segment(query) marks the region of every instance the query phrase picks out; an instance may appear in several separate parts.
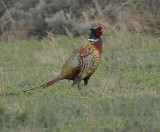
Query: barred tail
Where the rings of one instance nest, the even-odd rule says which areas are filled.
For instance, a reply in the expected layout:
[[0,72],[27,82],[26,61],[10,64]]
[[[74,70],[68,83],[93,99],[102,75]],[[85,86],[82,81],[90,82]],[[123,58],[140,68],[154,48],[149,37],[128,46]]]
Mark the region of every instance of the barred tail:
[[56,82],[63,79],[64,78],[60,75],[52,79],[47,82],[40,85],[40,87],[41,87],[45,88],[50,86],[54,84]]
[[[42,84],[39,86],[32,88],[23,90],[19,92],[11,93],[4,94],[6,95],[4,96],[11,95],[18,95],[22,92],[25,92],[33,90],[38,88],[41,87],[43,88],[48,87],[52,85],[56,82],[60,80],[65,79],[60,75],[56,77],[47,82]],[[3,94],[0,94],[1,97]]]

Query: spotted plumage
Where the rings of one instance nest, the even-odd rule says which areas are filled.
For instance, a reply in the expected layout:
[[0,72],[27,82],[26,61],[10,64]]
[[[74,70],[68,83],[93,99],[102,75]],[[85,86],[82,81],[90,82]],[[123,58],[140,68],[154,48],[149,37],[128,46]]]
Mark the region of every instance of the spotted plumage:
[[88,41],[83,45],[75,50],[69,58],[68,58],[63,66],[59,76],[58,76],[47,82],[41,85],[41,87],[47,87],[51,85],[60,80],[65,79],[73,80],[73,85],[78,84],[83,80],[84,80],[84,84],[87,85],[88,83],[88,81],[97,68],[100,61],[101,56],[102,52],[102,41],[100,37],[102,35],[101,28],[102,27],[94,27],[96,28],[92,28],[91,31]]

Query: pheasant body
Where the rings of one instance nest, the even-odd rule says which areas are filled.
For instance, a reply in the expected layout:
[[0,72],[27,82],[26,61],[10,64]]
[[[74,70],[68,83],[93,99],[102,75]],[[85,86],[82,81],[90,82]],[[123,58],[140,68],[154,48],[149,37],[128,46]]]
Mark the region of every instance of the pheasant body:
[[73,85],[78,84],[79,84],[81,80],[84,80],[84,84],[87,85],[88,83],[88,81],[91,76],[95,71],[97,68],[99,64],[102,52],[102,41],[100,37],[102,35],[101,28],[102,27],[98,27],[91,29],[92,30],[88,40],[90,40],[89,41],[80,47],[75,50],[69,58],[68,58],[63,66],[59,76],[56,77],[46,83],[42,84],[41,87],[47,87],[51,85],[60,80],[65,79],[73,80]]

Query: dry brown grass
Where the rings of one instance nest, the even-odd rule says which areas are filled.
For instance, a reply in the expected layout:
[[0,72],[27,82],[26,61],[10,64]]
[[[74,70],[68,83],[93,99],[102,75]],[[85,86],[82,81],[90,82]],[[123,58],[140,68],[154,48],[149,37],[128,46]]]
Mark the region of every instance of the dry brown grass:
[[156,35],[158,35],[160,32],[160,14],[158,15],[151,14],[148,16],[143,13],[142,12],[140,9],[137,9],[136,4],[133,4],[133,0],[129,0],[119,5],[111,3],[111,4],[107,6],[103,9],[101,7],[98,3],[97,0],[94,0],[95,7],[89,7],[85,10],[82,13],[82,21],[85,21],[83,22],[93,25],[91,26],[101,25],[103,28],[104,33],[113,33],[113,32],[122,37],[125,37],[129,32],[134,33],[144,33],[147,31],[148,31]]
[[39,61],[37,62],[45,65],[55,64],[60,62],[63,63],[66,59],[68,56],[68,52],[63,48],[59,46],[59,45],[54,38],[53,34],[52,36],[48,36],[50,37],[50,41],[48,41],[49,45],[46,45],[42,40],[41,42],[43,46],[43,50],[41,51],[35,51],[34,53],[34,57],[36,61]]
[[[149,32],[159,36],[160,34],[160,14],[153,13],[150,11],[150,7],[147,7],[143,9],[139,9],[138,5],[135,1],[131,0],[128,0],[124,2],[116,3],[111,2],[110,4],[102,8],[102,5],[99,4],[98,0],[94,0],[92,5],[89,5],[83,9],[82,13],[79,13],[79,14],[78,18],[76,13],[70,9],[68,12],[70,14],[74,17],[77,22],[95,26],[99,25],[103,27],[103,32],[106,34],[110,34],[115,33],[120,36],[124,37],[129,33],[144,33]],[[11,12],[15,10],[20,5],[16,4],[13,7],[8,9],[6,5],[4,4],[3,0],[1,0],[1,2],[6,11],[2,17],[1,16],[0,24],[0,28],[2,32],[2,38],[6,38],[8,40],[20,40],[27,39],[28,30],[26,29],[17,28],[16,25],[16,21],[12,17]],[[67,27],[63,26],[66,32],[64,33],[67,34],[72,39],[74,35]],[[10,26],[8,26],[8,23],[10,23]]]

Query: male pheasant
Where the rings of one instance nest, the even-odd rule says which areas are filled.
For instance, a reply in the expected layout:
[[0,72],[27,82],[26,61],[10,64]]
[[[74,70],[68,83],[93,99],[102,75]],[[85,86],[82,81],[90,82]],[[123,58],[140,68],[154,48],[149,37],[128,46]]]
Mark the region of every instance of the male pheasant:
[[58,76],[47,82],[42,84],[42,85],[40,86],[44,88],[52,85],[56,82],[60,80],[65,79],[73,80],[73,82],[72,86],[76,84],[78,84],[78,88],[79,86],[80,81],[84,80],[84,85],[87,85],[89,80],[91,76],[94,72],[98,66],[98,64],[99,64],[102,52],[102,41],[100,37],[102,34],[101,27],[96,27],[91,29],[91,32],[87,43],[76,49],[73,53],[67,60],[63,66],[59,76]]

